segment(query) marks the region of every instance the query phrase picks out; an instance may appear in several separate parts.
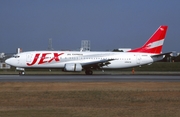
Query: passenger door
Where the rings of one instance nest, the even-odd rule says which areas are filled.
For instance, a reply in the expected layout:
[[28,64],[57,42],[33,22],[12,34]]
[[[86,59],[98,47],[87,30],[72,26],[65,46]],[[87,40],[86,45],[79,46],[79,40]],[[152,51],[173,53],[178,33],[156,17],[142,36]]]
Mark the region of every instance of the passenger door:
[[31,63],[32,59],[32,54],[27,54],[26,57],[26,62]]

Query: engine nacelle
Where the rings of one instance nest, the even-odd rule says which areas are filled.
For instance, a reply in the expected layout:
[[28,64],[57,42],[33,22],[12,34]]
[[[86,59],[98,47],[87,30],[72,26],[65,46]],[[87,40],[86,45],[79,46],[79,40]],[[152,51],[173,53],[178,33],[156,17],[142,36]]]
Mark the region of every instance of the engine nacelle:
[[67,63],[66,65],[65,63],[64,70],[67,71],[82,71],[82,65],[79,63]]

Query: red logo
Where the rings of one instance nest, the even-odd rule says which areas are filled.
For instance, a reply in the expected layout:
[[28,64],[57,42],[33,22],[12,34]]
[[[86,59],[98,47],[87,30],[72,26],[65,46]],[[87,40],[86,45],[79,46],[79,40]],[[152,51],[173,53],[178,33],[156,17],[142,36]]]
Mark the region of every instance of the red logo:
[[[57,62],[60,61],[59,56],[65,53],[59,53],[61,54],[55,53],[54,52],[53,55],[54,57],[48,60],[46,58],[48,57],[46,56],[51,54],[53,53],[41,53],[43,54],[37,53],[34,58],[32,62],[33,63],[27,63],[28,66],[32,66],[33,65],[36,63],[37,63],[39,57],[40,59],[38,63],[39,64],[49,63],[53,61],[53,60]],[[41,56],[40,57],[40,55],[41,55]]]

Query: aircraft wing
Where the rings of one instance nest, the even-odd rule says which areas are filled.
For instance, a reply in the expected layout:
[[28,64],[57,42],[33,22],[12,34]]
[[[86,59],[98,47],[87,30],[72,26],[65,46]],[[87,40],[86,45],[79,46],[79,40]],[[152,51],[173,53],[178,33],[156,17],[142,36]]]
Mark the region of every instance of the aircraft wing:
[[102,60],[96,61],[84,63],[81,63],[82,67],[85,68],[94,68],[94,69],[98,68],[98,69],[102,67],[103,66],[105,66],[112,63],[108,62],[113,60],[115,59],[104,59]]

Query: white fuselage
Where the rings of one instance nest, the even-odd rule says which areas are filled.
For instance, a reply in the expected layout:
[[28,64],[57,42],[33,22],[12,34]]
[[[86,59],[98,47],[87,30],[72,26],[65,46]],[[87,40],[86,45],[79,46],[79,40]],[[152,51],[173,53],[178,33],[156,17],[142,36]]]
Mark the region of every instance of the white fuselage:
[[70,63],[80,63],[82,66],[88,63],[96,62],[96,61],[112,59],[108,65],[102,66],[103,69],[109,69],[126,68],[131,67],[138,66],[151,63],[155,61],[161,60],[163,58],[162,56],[154,58],[150,57],[155,54],[151,54],[147,53],[127,52],[88,52],[70,51],[29,51],[31,52],[26,52],[20,53],[6,60],[6,64],[7,63],[13,66],[23,68],[32,68],[30,67],[37,68],[64,68],[65,64]]

